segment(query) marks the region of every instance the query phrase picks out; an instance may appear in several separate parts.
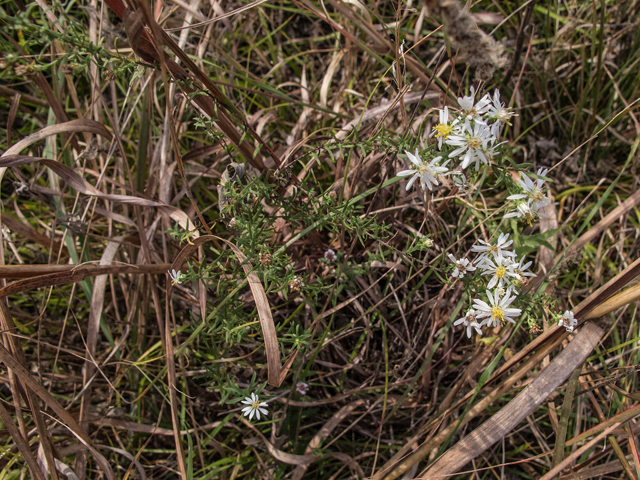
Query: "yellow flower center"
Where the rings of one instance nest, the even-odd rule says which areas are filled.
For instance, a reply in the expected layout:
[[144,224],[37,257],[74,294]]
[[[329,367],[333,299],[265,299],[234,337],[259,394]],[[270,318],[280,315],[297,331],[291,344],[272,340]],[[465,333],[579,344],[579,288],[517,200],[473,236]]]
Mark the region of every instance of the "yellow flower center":
[[499,320],[502,324],[504,321],[504,311],[498,306],[494,306],[491,311],[494,319]]
[[452,133],[453,127],[452,125],[448,125],[441,123],[434,127],[433,127],[438,133],[434,136],[439,137],[446,137]]
[[496,269],[495,274],[497,278],[503,278],[506,273],[506,268],[505,268],[501,266]]
[[534,188],[534,189],[529,192],[529,197],[534,201],[541,201],[545,199],[546,198],[542,191],[537,187]]
[[259,402],[257,401],[253,401],[251,405],[252,409],[257,410],[258,410],[259,406]]
[[469,137],[468,142],[469,147],[472,148],[476,149],[480,149],[482,143],[480,139],[476,137]]

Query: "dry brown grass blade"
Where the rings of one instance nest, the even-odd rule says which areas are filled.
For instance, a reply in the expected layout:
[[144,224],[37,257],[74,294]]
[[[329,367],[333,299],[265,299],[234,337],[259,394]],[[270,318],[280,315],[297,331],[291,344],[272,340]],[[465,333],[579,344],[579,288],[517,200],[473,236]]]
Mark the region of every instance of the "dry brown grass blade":
[[106,460],[96,449],[91,439],[70,413],[68,413],[50,393],[36,380],[31,375],[11,354],[11,353],[0,344],[0,360],[9,368],[13,370],[23,384],[41,398],[46,405],[58,415],[60,421],[85,445],[89,448],[108,480],[116,480],[111,468]]
[[[265,169],[260,153],[254,156],[252,147],[238,132],[231,121],[222,109],[217,108],[212,98],[206,95],[193,95],[198,90],[190,87],[182,82],[180,86],[189,99],[193,96],[192,100],[211,118],[237,147],[248,162],[261,171]],[[149,63],[161,63],[159,55],[147,31],[141,30],[139,36],[135,30],[131,32],[130,40],[137,40],[136,44],[132,43],[135,53]],[[201,81],[206,80],[202,83],[209,89],[212,85],[204,73],[195,64],[172,40],[165,32],[160,29],[163,43],[167,44],[174,51],[197,78]],[[164,50],[160,50],[167,68],[173,77],[179,80],[186,80],[190,78],[187,72],[167,55]],[[123,21],[134,13],[126,10],[124,6],[120,0],[106,0],[106,2]],[[221,102],[223,106],[233,108],[214,85],[214,90],[210,90],[211,94],[219,93],[220,97],[215,99]]]
[[11,231],[37,243],[48,249],[51,248],[52,250],[57,252],[62,250],[66,253],[66,248],[60,242],[53,240],[39,232],[29,224],[25,224],[3,211],[0,215],[0,219],[1,223],[7,226]]
[[6,157],[19,154],[25,148],[47,137],[63,133],[88,132],[103,136],[108,140],[112,140],[112,135],[103,124],[89,119],[79,119],[48,126],[34,133],[29,135],[18,142],[1,155],[0,158]]
[[312,462],[320,459],[322,457],[310,454],[298,455],[285,452],[278,449],[267,440],[262,433],[255,428],[251,423],[244,418],[240,417],[241,422],[259,436],[260,440],[254,439],[255,441],[247,440],[243,443],[250,445],[261,441],[265,446],[271,455],[279,461],[291,465],[298,465],[298,466],[312,463]]
[[[57,480],[58,478],[55,468],[54,451],[55,448],[41,411],[39,401],[32,391],[22,385],[14,372],[10,370],[9,372],[10,383],[16,415],[21,432],[25,438],[27,434],[22,413],[22,404],[19,400],[22,398],[31,414],[40,438],[40,447],[44,456],[46,463],[53,472],[51,475],[52,480]],[[4,300],[0,300],[0,326],[4,333],[4,338],[5,344],[14,357],[21,365],[26,366],[27,363],[22,346],[17,338],[11,334],[17,330],[7,305]]]
[[[80,424],[82,428],[87,429],[89,423],[87,419],[89,414],[90,405],[92,396],[92,389],[91,384],[96,368],[95,358],[99,334],[99,326],[104,302],[104,298],[108,275],[98,275],[94,283],[87,328],[87,335],[85,343],[86,349],[86,354],[85,363],[83,371],[83,393],[81,398],[80,411]],[[105,266],[112,264],[123,237],[116,237],[113,242],[108,243],[104,251],[99,264]],[[85,477],[86,461],[84,452],[78,454],[76,461],[76,471],[81,478]]]
[[5,429],[6,429],[18,448],[29,469],[33,478],[37,480],[46,480],[44,475],[30,449],[29,444],[23,436],[13,421],[11,416],[2,403],[0,403],[0,420],[2,420]]
[[[365,403],[362,399],[356,401],[344,406],[330,418],[310,441],[305,450],[305,455],[310,455],[319,448],[321,444],[342,421],[351,414],[352,411]],[[311,461],[297,465],[299,465],[294,471],[292,475],[292,480],[301,480],[303,477],[307,469],[312,462]],[[312,460],[318,460],[317,456]]]
[[155,265],[146,265],[134,266],[130,265],[112,266],[80,266],[76,268],[76,265],[44,266],[0,266],[0,278],[16,278],[9,275],[2,276],[2,272],[29,271],[29,267],[33,267],[32,271],[45,269],[49,267],[56,272],[24,279],[12,283],[0,289],[0,298],[22,292],[39,288],[81,282],[84,278],[112,274],[162,274],[167,272],[172,264],[157,264]]
[[598,343],[604,332],[594,324],[588,323],[582,327],[576,336],[569,344],[536,378],[533,382],[497,413],[451,448],[430,467],[422,477],[425,479],[442,478],[454,473],[502,438],[527,416],[531,414],[549,395],[555,391],[584,360]]
[[421,461],[458,429],[462,427],[486,410],[493,402],[510,391],[514,384],[521,379],[535,367],[539,365],[543,358],[553,351],[569,334],[563,329],[557,329],[564,333],[541,346],[532,356],[496,388],[488,392],[486,396],[470,408],[463,420],[458,425],[455,421],[421,445],[411,454],[413,447],[424,433],[432,428],[437,428],[445,417],[465,405],[472,395],[473,391],[469,393],[452,407],[434,419],[422,429],[420,433],[409,440],[376,474],[372,476],[371,480],[394,480],[409,471],[415,464]]
[[[557,266],[563,259],[568,259],[578,252],[588,243],[593,241],[616,221],[625,215],[640,203],[640,189],[631,195],[617,207],[599,221],[597,224],[590,228],[561,253],[556,256],[552,264]],[[539,274],[531,284],[531,291],[535,291],[545,280],[547,276]]]
[[6,136],[7,146],[11,148],[12,144],[11,133],[16,116],[19,106],[21,97],[20,93],[16,93],[13,98],[11,102],[10,108],[8,113],[6,127]]
[[[277,334],[267,297],[259,278],[245,256],[237,247],[227,240],[213,235],[206,235],[193,240],[192,244],[185,246],[177,256],[171,268],[179,269],[186,259],[200,246],[209,241],[217,242],[221,241],[228,245],[242,264],[243,269],[247,275],[247,280],[254,298],[264,338],[268,367],[268,381],[271,386],[278,387],[282,384],[297,354],[297,349],[292,353],[283,366],[280,361],[280,351],[277,338]],[[171,284],[167,290],[167,300],[171,300]]]
[[186,214],[180,210],[172,206],[159,202],[143,198],[125,195],[104,194],[83,179],[71,168],[59,162],[48,159],[18,155],[14,155],[6,157],[0,157],[0,178],[5,167],[22,165],[37,161],[45,165],[62,178],[72,187],[82,193],[87,195],[115,202],[135,205],[140,206],[150,206],[157,207],[162,212],[168,215],[181,225],[185,229],[191,229],[192,224]]
[[551,480],[569,465],[590,449],[595,445],[603,438],[622,424],[622,422],[618,422],[608,428],[580,448],[576,450],[563,461],[544,475],[540,480]]
[[[630,265],[622,272],[617,275],[583,301],[573,310],[575,317],[584,320],[594,317],[588,314],[597,308],[617,291],[624,287],[640,274],[640,258]],[[503,373],[519,362],[523,358],[538,348],[543,344],[564,333],[562,328],[553,328],[540,335],[518,352],[510,359],[491,377],[487,383],[494,381]]]
[[19,155],[12,155],[0,157],[0,168],[18,166],[38,162],[48,167],[65,181],[68,185],[84,194],[116,202],[144,206],[170,208],[174,208],[163,203],[138,197],[125,195],[109,194],[105,194],[101,192],[78,175],[73,169],[62,163],[49,159]]
[[640,284],[637,284],[615,295],[604,302],[594,309],[583,318],[590,319],[600,317],[614,311],[623,306],[627,305],[640,299]]

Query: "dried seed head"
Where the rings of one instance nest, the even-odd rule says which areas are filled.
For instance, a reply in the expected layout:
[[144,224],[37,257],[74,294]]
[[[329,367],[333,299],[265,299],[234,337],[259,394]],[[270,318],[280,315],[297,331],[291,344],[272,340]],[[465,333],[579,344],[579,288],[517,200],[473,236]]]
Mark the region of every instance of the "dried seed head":
[[267,253],[259,253],[259,259],[261,263],[264,267],[268,267],[270,265],[271,261],[271,254]]

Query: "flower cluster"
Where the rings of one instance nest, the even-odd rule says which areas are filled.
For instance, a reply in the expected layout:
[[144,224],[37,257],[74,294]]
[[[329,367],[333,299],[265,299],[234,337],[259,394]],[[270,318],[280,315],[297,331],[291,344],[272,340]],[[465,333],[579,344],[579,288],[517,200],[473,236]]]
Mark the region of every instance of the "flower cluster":
[[[471,165],[475,165],[475,171],[480,171],[480,165],[489,165],[498,152],[498,139],[501,129],[514,114],[500,100],[500,93],[496,88],[493,97],[487,94],[475,102],[475,89],[471,86],[471,95],[458,98],[459,113],[452,113],[446,105],[443,110],[439,110],[439,123],[434,127],[430,136],[437,138],[438,155],[433,148],[425,155],[429,160],[422,159],[417,149],[414,155],[406,150],[405,154],[413,165],[411,169],[398,172],[399,176],[413,176],[406,186],[408,191],[418,178],[422,188],[432,190],[434,185],[439,185],[439,179],[445,176],[454,174],[454,184],[464,193],[469,188],[463,172]],[[460,159],[459,171],[450,169],[447,164],[453,159]]]
[[450,260],[456,264],[452,274],[453,278],[463,278],[466,273],[479,269],[480,275],[490,277],[485,290],[488,302],[477,298],[473,300],[473,308],[468,311],[465,316],[457,320],[454,325],[464,324],[467,330],[467,336],[471,337],[473,329],[481,336],[483,326],[496,327],[506,322],[516,323],[513,319],[521,314],[523,310],[509,306],[516,300],[518,293],[516,288],[522,285],[526,278],[536,275],[526,270],[531,266],[532,262],[525,263],[525,256],[516,262],[516,253],[509,249],[513,243],[509,238],[509,234],[501,233],[495,243],[479,240],[479,245],[473,245],[471,251],[479,254],[472,264],[468,259],[456,260],[453,255],[449,255]]

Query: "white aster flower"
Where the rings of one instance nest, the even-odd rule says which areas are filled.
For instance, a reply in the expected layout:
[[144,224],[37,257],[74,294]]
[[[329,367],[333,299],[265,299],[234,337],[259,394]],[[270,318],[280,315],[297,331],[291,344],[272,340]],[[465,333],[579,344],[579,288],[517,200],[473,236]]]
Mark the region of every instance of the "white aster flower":
[[477,268],[471,264],[468,259],[462,258],[457,260],[454,255],[448,253],[448,258],[455,263],[455,268],[452,272],[452,276],[455,278],[464,278],[465,273],[474,271]]
[[473,262],[481,266],[484,262],[486,258],[490,260],[492,255],[495,257],[499,256],[506,257],[515,257],[515,253],[506,249],[513,244],[513,240],[508,240],[510,234],[506,233],[501,233],[496,244],[495,245],[480,239],[477,241],[482,245],[473,245],[470,251],[482,254]]
[[471,339],[472,331],[474,328],[478,334],[482,336],[481,324],[477,323],[475,317],[476,311],[472,309],[467,311],[465,316],[458,319],[454,322],[454,327],[462,323],[466,328],[467,337]]
[[525,258],[524,254],[517,264],[514,264],[514,270],[519,276],[524,277],[536,277],[537,275],[531,272],[529,272],[525,271],[534,263],[532,261],[526,262],[528,263],[524,264]]
[[497,129],[499,133],[500,126],[508,124],[511,117],[516,115],[500,101],[500,93],[498,89],[496,89],[488,109],[485,116],[487,118],[496,121],[492,126],[492,128],[497,125]]
[[480,167],[480,163],[488,164],[488,160],[484,152],[489,149],[489,143],[495,142],[495,138],[491,133],[489,127],[476,121],[472,127],[468,117],[459,133],[450,135],[445,142],[448,145],[458,147],[449,154],[449,158],[457,157],[461,156],[462,160],[461,166],[464,171],[470,164],[475,163],[475,168],[477,172]]
[[535,203],[528,199],[525,201],[518,201],[515,206],[513,210],[504,215],[504,218],[513,218],[511,217],[522,218],[531,226],[534,221],[541,217],[548,217],[548,215],[543,212],[539,211],[539,209]]
[[475,102],[475,89],[472,85],[470,89],[471,95],[458,98],[458,102],[463,111],[463,116],[473,119],[481,121],[479,117],[490,109],[491,97],[487,94],[476,103]]
[[443,110],[439,110],[439,124],[433,127],[433,130],[429,137],[435,136],[438,140],[438,148],[442,149],[443,142],[447,139],[449,135],[453,133],[455,125],[457,124],[458,120],[454,119],[450,124],[449,119],[449,113],[448,108],[446,105]]
[[425,191],[427,188],[432,191],[433,185],[439,185],[438,178],[440,176],[448,175],[449,170],[446,166],[448,161],[441,165],[438,164],[442,157],[438,156],[432,159],[431,162],[426,162],[421,159],[416,148],[415,155],[406,150],[405,153],[409,159],[417,168],[409,170],[405,170],[397,173],[398,176],[403,176],[414,175],[407,184],[406,189],[408,191],[416,180],[420,179],[421,186]]
[[[482,151],[489,165],[493,164],[494,160],[498,155],[499,153],[497,149],[503,144],[507,142],[501,142],[501,143],[489,145],[490,146],[486,149]],[[493,137],[496,138],[498,137]]]
[[251,421],[255,415],[257,420],[260,420],[260,413],[266,417],[268,413],[267,409],[261,407],[268,407],[267,403],[259,401],[259,396],[252,392],[250,397],[246,397],[241,403],[247,405],[246,407],[242,408],[243,416],[248,416]]
[[505,296],[502,299],[498,290],[493,294],[488,290],[486,291],[490,304],[488,304],[482,300],[478,299],[474,299],[474,304],[473,306],[476,311],[477,319],[484,318],[480,325],[497,326],[506,321],[515,323],[512,317],[518,316],[522,313],[522,309],[509,308],[509,306],[516,298],[507,291]]
[[[542,192],[545,182],[545,180],[538,178],[535,183],[523,172],[520,173],[521,178],[517,180],[519,184],[524,191],[523,193],[511,195],[506,199],[513,200],[517,200],[528,199],[537,211],[549,204],[549,198]],[[539,168],[536,175],[544,177],[549,169]]]
[[495,287],[496,285],[500,288],[511,285],[512,281],[520,279],[520,276],[514,271],[517,264],[513,262],[513,259],[499,255],[496,255],[493,260],[487,258],[480,266],[485,270],[481,271],[483,275],[493,275],[487,286],[490,289]]
[[565,311],[564,315],[559,321],[558,326],[564,326],[568,332],[573,332],[574,329],[578,322],[574,315],[572,311]]
[[170,270],[172,271],[168,271],[168,273],[172,281],[172,285],[181,284],[181,279],[182,275],[180,270],[176,271],[175,269]]

